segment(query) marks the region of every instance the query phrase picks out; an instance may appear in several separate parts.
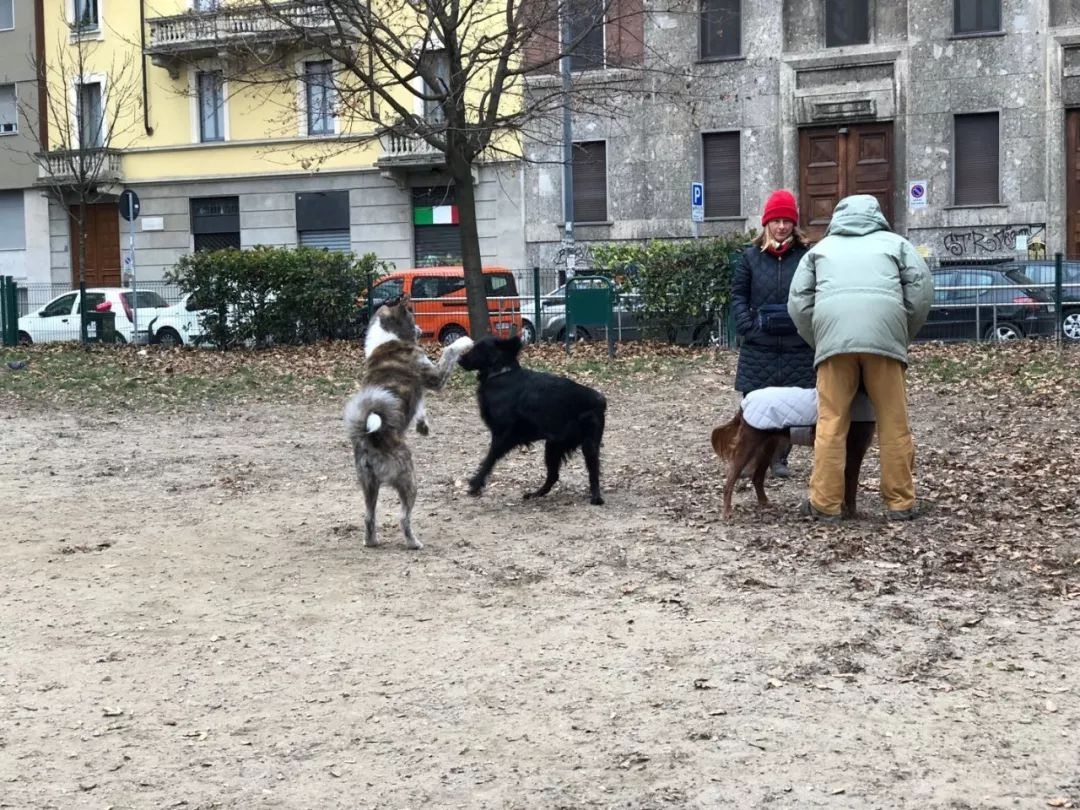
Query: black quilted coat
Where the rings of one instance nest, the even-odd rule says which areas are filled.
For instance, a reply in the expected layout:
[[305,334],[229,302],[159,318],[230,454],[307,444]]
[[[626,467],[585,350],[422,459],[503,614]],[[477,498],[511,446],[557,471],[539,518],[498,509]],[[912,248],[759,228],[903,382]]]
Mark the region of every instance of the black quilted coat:
[[787,305],[789,288],[796,269],[808,248],[796,245],[780,257],[749,244],[744,250],[735,270],[732,287],[732,310],[737,331],[743,342],[740,350],[735,389],[744,394],[764,387],[777,386],[815,387],[814,351],[798,334],[780,336],[764,334],[757,325],[757,309],[766,304]]

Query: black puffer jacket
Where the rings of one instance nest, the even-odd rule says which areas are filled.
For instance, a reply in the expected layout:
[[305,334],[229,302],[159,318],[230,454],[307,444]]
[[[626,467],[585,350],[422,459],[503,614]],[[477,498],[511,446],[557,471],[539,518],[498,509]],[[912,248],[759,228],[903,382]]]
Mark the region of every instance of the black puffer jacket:
[[749,244],[744,250],[735,270],[732,287],[732,310],[737,331],[743,339],[739,357],[735,389],[745,394],[764,387],[776,386],[815,387],[814,350],[796,334],[779,336],[764,334],[757,324],[757,310],[765,304],[787,305],[789,288],[797,266],[808,249],[797,244],[780,257]]

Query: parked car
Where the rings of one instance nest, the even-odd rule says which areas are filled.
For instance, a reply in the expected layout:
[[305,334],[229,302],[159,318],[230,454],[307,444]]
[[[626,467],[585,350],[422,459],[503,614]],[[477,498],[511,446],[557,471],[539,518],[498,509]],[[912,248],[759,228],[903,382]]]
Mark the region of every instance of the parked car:
[[927,321],[916,340],[1011,340],[1027,336],[1053,336],[1056,327],[1051,297],[1015,266],[1004,265],[946,267],[933,271],[934,301]]
[[[460,265],[400,270],[390,273],[375,282],[370,293],[374,310],[383,302],[405,294],[412,300],[417,324],[422,332],[422,338],[437,340],[446,345],[471,332],[466,303],[463,269]],[[483,271],[487,292],[491,333],[499,337],[523,333],[521,306],[514,276],[509,270],[499,267],[485,267]],[[366,299],[359,300],[362,318],[366,318]]]
[[[76,341],[80,339],[81,311],[78,289],[56,297],[35,311],[19,318],[18,337],[20,343],[25,344],[61,341]],[[134,334],[132,303],[134,298],[132,290],[124,288],[87,288],[86,293],[88,310],[92,310],[107,301],[116,315],[115,326],[118,342],[132,342]],[[144,332],[159,310],[169,308],[169,303],[156,292],[149,290],[139,290],[137,294],[140,331]]]
[[183,296],[179,302],[159,311],[148,326],[151,342],[170,347],[198,345],[206,340],[199,320],[202,312],[191,292]]
[[[540,324],[540,339],[561,341],[565,339],[566,318],[565,285],[561,285],[554,290],[541,298],[540,305],[541,309],[539,318],[534,316],[535,302],[531,300],[522,300],[522,318]],[[613,333],[616,340],[635,340],[641,338],[641,330],[630,296],[617,296],[613,308]],[[590,325],[576,325],[575,330],[578,339],[587,340],[604,337],[604,326]]]
[[[1064,336],[1069,340],[1080,341],[1080,262],[1071,261],[1063,263],[1062,312],[1062,328]],[[1044,262],[1021,262],[1018,266],[1020,271],[1040,285],[1055,285],[1055,263],[1043,261]],[[1052,286],[1045,286],[1044,291],[1053,299],[1054,291]]]

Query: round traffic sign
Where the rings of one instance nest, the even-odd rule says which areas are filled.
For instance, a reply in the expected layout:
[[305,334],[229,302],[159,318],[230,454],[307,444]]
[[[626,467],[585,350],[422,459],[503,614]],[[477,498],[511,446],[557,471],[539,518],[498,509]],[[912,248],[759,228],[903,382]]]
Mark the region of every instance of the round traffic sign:
[[132,221],[139,216],[140,208],[140,202],[137,194],[132,189],[125,189],[121,194],[119,200],[119,212],[122,218],[127,221]]

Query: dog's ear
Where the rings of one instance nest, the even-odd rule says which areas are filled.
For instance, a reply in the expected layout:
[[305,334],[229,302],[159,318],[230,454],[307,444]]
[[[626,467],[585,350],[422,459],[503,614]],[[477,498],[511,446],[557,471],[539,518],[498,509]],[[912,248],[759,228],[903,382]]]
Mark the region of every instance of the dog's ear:
[[516,335],[508,338],[498,340],[498,346],[500,350],[516,358],[522,348],[523,344],[520,337]]

